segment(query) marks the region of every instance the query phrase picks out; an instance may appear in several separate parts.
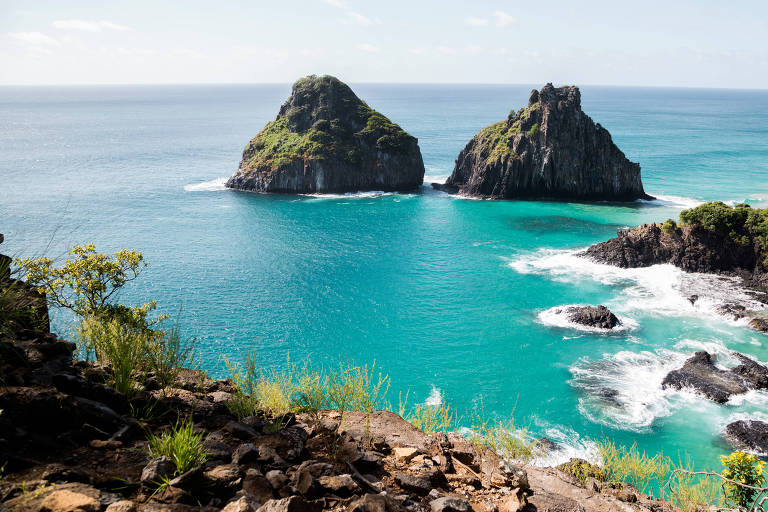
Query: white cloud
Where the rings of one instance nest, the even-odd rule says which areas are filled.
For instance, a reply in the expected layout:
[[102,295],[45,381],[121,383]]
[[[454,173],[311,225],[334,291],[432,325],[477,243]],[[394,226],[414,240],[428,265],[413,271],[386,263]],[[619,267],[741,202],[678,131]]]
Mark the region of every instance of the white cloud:
[[378,19],[372,19],[362,14],[350,11],[346,13],[346,18],[343,19],[343,22],[349,24],[353,24],[365,26],[377,25],[382,22]]
[[125,26],[116,24],[106,20],[92,21],[73,19],[68,20],[59,20],[52,22],[55,28],[67,30],[76,30],[92,32],[101,32],[105,30],[124,31],[130,30],[130,28]]
[[325,2],[326,3],[332,6],[340,8],[346,8],[347,4],[348,3],[344,0],[324,0]]
[[466,18],[466,23],[470,26],[481,27],[490,25],[489,24],[489,20],[482,18],[473,17],[470,17]]
[[363,51],[371,53],[378,53],[380,50],[380,48],[376,46],[370,44],[364,43],[366,44],[362,44],[358,45],[358,48]]
[[503,11],[494,11],[493,15],[495,19],[495,24],[500,27],[508,27],[516,24],[517,22],[516,18],[507,13]]
[[54,38],[40,32],[12,32],[7,34],[13,39],[23,43],[40,46],[40,45],[47,46],[61,46],[60,42]]

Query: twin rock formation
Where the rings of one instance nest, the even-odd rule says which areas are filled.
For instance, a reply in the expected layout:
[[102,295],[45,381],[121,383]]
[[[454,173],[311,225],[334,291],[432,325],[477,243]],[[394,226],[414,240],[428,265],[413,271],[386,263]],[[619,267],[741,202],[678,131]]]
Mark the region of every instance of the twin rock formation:
[[[310,76],[295,82],[290,97],[282,106],[276,119],[266,125],[246,147],[238,170],[226,183],[229,188],[266,193],[331,193],[373,190],[402,191],[417,189],[423,183],[424,165],[416,138],[359,99],[347,85],[331,76]],[[528,106],[502,122],[486,127],[477,134],[460,154],[453,172],[442,189],[471,196],[501,199],[521,198],[528,199],[547,198],[556,199],[629,201],[648,197],[643,191],[639,165],[629,161],[613,142],[607,130],[596,124],[581,110],[579,89],[575,87],[555,88],[548,83],[541,91],[533,91]]]

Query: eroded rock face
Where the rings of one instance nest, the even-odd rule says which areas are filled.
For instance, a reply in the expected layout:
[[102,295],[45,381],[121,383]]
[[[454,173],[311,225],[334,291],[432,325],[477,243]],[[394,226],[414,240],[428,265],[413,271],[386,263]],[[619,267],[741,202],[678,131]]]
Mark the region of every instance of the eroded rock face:
[[246,145],[238,171],[225,183],[228,188],[267,193],[334,193],[373,190],[392,191],[413,190],[423,183],[424,167],[417,139],[360,100],[348,86],[331,76],[310,76],[299,80],[293,86],[291,97],[283,104],[277,117]]
[[571,306],[564,308],[564,312],[569,320],[578,324],[603,329],[612,329],[621,324],[618,318],[606,307],[602,305],[596,306]]
[[687,225],[675,230],[665,231],[657,224],[649,224],[618,232],[617,237],[589,247],[582,255],[598,262],[625,268],[647,267],[658,264],[672,264],[688,272],[699,272],[708,273],[741,270],[754,271],[758,263],[755,248],[750,245],[741,245],[733,242],[717,232],[694,225]]
[[740,420],[728,424],[725,430],[725,436],[728,441],[735,449],[742,450],[763,455],[768,455],[768,423],[762,421],[752,420]]
[[742,363],[737,366],[728,370],[723,370],[715,366],[712,355],[701,350],[684,363],[683,367],[667,374],[662,383],[663,388],[669,388],[680,389],[689,388],[718,403],[726,403],[732,395],[744,393],[751,390],[760,389],[768,389],[768,368],[739,353],[732,354]]
[[549,84],[539,91],[532,91],[527,108],[511,113],[506,120],[487,127],[480,131],[459,154],[453,173],[446,182],[445,189],[452,189],[467,195],[502,199],[519,198],[537,198],[628,201],[649,197],[643,190],[639,165],[628,160],[620,149],[613,143],[610,133],[581,110],[579,88],[574,86],[556,88]]

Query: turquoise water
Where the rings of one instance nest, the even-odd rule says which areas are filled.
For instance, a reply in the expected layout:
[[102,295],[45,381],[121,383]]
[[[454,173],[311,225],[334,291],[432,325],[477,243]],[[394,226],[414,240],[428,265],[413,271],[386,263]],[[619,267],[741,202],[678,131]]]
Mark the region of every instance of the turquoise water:
[[[308,357],[317,362],[348,358],[377,365],[392,376],[391,400],[397,405],[398,392],[409,390],[411,401],[422,402],[441,392],[461,414],[482,402],[487,414],[510,415],[569,447],[560,457],[589,453],[591,439],[606,436],[653,451],[690,452],[702,465],[717,465],[716,456],[726,449],[718,432],[735,417],[766,417],[767,393],[756,393],[722,407],[685,393],[661,392],[660,379],[695,350],[705,348],[726,358],[731,349],[768,361],[768,337],[712,314],[711,305],[740,292],[732,283],[686,275],[670,267],[624,270],[595,265],[573,256],[575,250],[613,236],[617,228],[666,219],[701,200],[747,201],[762,206],[768,198],[768,92],[583,87],[583,109],[608,129],[629,158],[642,164],[645,190],[661,199],[622,205],[466,200],[424,188],[420,193],[318,197],[263,196],[224,190],[221,182],[236,169],[243,145],[274,115],[290,88],[282,86],[219,86],[0,88],[0,231],[6,235],[3,253],[60,256],[72,244],[92,241],[104,252],[129,247],[142,251],[152,266],[121,297],[129,303],[156,298],[162,310],[174,313],[182,306],[185,329],[198,338],[205,368],[223,376],[222,356],[238,359],[252,345],[269,365]],[[442,181],[450,172],[457,153],[478,129],[525,105],[531,86],[357,85],[355,92],[419,138],[429,180]],[[606,303],[625,321],[625,330],[609,335],[575,330],[550,310],[559,305]],[[70,321],[61,314],[54,319],[57,332],[67,335]],[[684,298],[694,292],[704,297],[694,307]],[[601,399],[607,388],[616,391],[614,402]]]

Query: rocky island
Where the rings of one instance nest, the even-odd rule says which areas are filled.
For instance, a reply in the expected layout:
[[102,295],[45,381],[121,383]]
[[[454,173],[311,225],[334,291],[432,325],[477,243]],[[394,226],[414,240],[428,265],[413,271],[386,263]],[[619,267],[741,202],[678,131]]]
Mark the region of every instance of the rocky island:
[[538,91],[532,91],[527,107],[510,113],[506,120],[490,125],[479,132],[459,154],[452,174],[441,188],[447,191],[473,196],[500,199],[541,199],[629,201],[649,198],[642,187],[640,166],[628,160],[620,149],[613,143],[610,133],[582,111],[579,87],[571,86],[556,88],[550,83]]
[[422,184],[425,170],[417,140],[385,116],[371,108],[346,85],[334,77],[313,75],[298,80],[293,86],[291,96],[282,106],[276,119],[265,126],[246,146],[238,170],[226,183],[227,188],[264,193],[339,193],[376,190],[387,191],[402,191],[415,189]]

